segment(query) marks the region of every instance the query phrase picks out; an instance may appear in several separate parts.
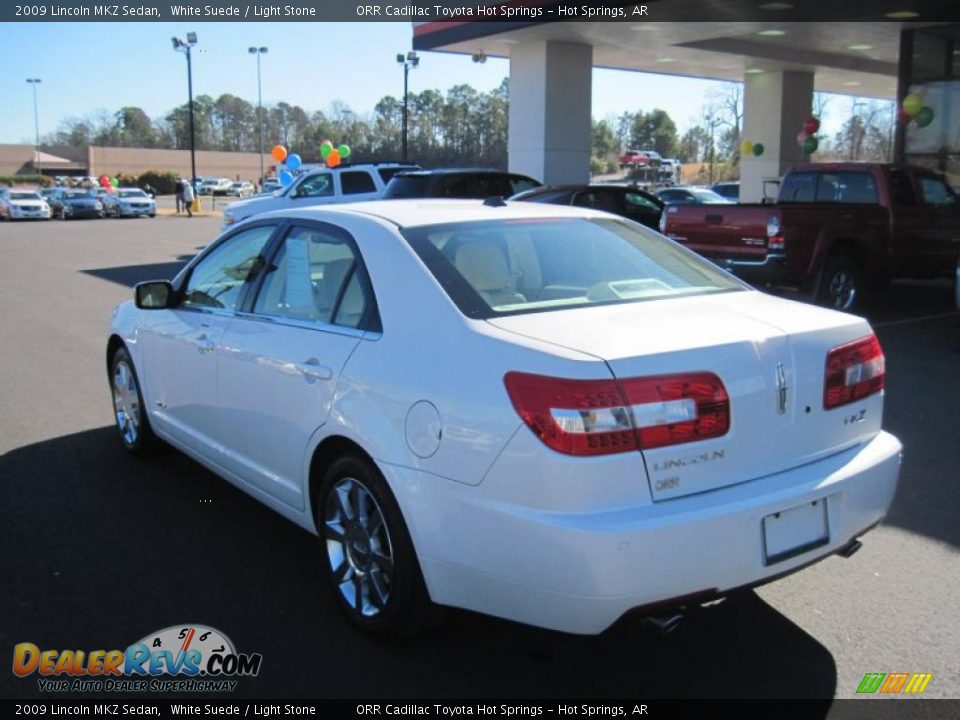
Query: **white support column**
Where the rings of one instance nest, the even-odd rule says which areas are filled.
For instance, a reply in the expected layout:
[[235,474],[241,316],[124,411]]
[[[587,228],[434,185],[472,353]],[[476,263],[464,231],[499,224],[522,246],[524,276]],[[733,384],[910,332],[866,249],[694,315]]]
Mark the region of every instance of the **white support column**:
[[512,48],[510,64],[510,96],[508,146],[510,171],[525,174],[547,184],[588,182],[591,136],[591,106],[592,46],[568,42],[547,41],[524,43]]
[[745,75],[744,126],[742,139],[764,144],[764,151],[761,157],[748,156],[741,158],[740,189],[740,202],[759,202],[763,199],[764,180],[779,178],[791,164],[810,161],[795,139],[805,120],[810,116],[812,105],[814,77],[812,72],[798,71],[772,71]]

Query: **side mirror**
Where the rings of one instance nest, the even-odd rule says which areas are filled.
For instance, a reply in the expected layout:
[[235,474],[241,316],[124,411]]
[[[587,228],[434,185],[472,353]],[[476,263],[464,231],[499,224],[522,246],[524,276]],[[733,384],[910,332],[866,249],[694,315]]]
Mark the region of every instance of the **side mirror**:
[[136,307],[140,309],[164,309],[172,306],[175,293],[172,284],[166,280],[140,282],[134,287],[135,303]]

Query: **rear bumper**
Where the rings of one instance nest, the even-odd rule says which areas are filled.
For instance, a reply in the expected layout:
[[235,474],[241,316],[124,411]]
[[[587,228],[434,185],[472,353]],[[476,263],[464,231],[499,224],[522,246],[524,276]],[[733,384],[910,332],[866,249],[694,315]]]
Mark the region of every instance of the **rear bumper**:
[[761,260],[746,260],[730,258],[714,257],[709,258],[712,262],[752,284],[761,285],[784,285],[787,280],[787,263],[785,254],[770,253]]
[[[506,503],[490,496],[486,480],[478,486],[467,486],[396,467],[386,469],[413,534],[424,575],[433,601],[570,633],[591,634],[602,632],[630,610],[702,593],[719,593],[778,577],[835,553],[884,518],[893,499],[899,473],[901,445],[894,436],[882,432],[870,442],[816,462],[778,474],[713,491],[667,501],[586,512],[557,512]],[[763,518],[814,501],[827,501],[828,534],[825,544],[769,564],[764,551]]]

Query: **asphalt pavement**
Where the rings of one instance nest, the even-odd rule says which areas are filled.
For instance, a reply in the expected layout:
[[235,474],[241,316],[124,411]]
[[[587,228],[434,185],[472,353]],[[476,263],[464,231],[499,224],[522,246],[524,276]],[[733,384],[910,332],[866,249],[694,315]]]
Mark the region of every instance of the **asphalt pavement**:
[[[659,636],[637,617],[627,617],[600,637],[578,637],[548,632],[462,611],[450,611],[445,623],[422,638],[395,644],[374,641],[350,629],[321,590],[317,540],[172,449],[147,462],[128,456],[115,439],[105,365],[105,342],[110,311],[140,280],[169,277],[217,233],[218,217],[161,217],[0,225],[0,506],[0,653],[25,640],[46,648],[122,648],[153,631],[183,623],[202,623],[223,630],[241,651],[263,653],[260,676],[242,681],[245,697],[818,697],[851,697],[866,672],[933,672],[926,697],[960,696],[960,554],[960,424],[960,324],[947,283],[896,283],[865,307],[885,348],[888,370],[885,424],[906,446],[900,488],[887,522],[864,537],[864,548],[850,560],[833,557],[802,572],[692,615],[674,634]],[[36,681],[1,671],[0,696],[38,696]]]

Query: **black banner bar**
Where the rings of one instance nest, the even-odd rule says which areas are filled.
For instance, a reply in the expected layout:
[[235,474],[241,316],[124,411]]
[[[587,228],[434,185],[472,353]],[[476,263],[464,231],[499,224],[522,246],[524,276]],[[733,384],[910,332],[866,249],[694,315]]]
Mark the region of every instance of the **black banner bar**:
[[638,720],[649,718],[765,718],[780,720],[810,720],[824,718],[835,720],[953,720],[960,715],[960,700],[889,699],[877,697],[851,700],[599,700],[412,700],[406,699],[332,700],[328,699],[294,700],[207,699],[133,700],[122,697],[101,696],[95,699],[0,700],[0,710],[5,707],[7,716],[25,719],[81,717],[172,718],[247,718],[251,720],[268,720],[272,718],[360,718],[405,720],[411,718],[496,718],[566,720],[605,720],[609,718],[630,718]]
[[796,21],[831,21],[872,22],[883,21],[946,22],[960,20],[960,3],[954,0],[873,0],[869,3],[825,3],[820,0],[793,0],[789,3],[766,3],[755,0],[650,0],[626,3],[621,0],[579,0],[564,2],[549,0],[258,0],[131,0],[116,3],[93,0],[26,0],[5,1],[0,6],[0,21],[7,22],[189,22],[394,21],[438,24],[437,28],[419,28],[421,32],[439,32],[464,23],[507,23],[598,21],[645,22]]

